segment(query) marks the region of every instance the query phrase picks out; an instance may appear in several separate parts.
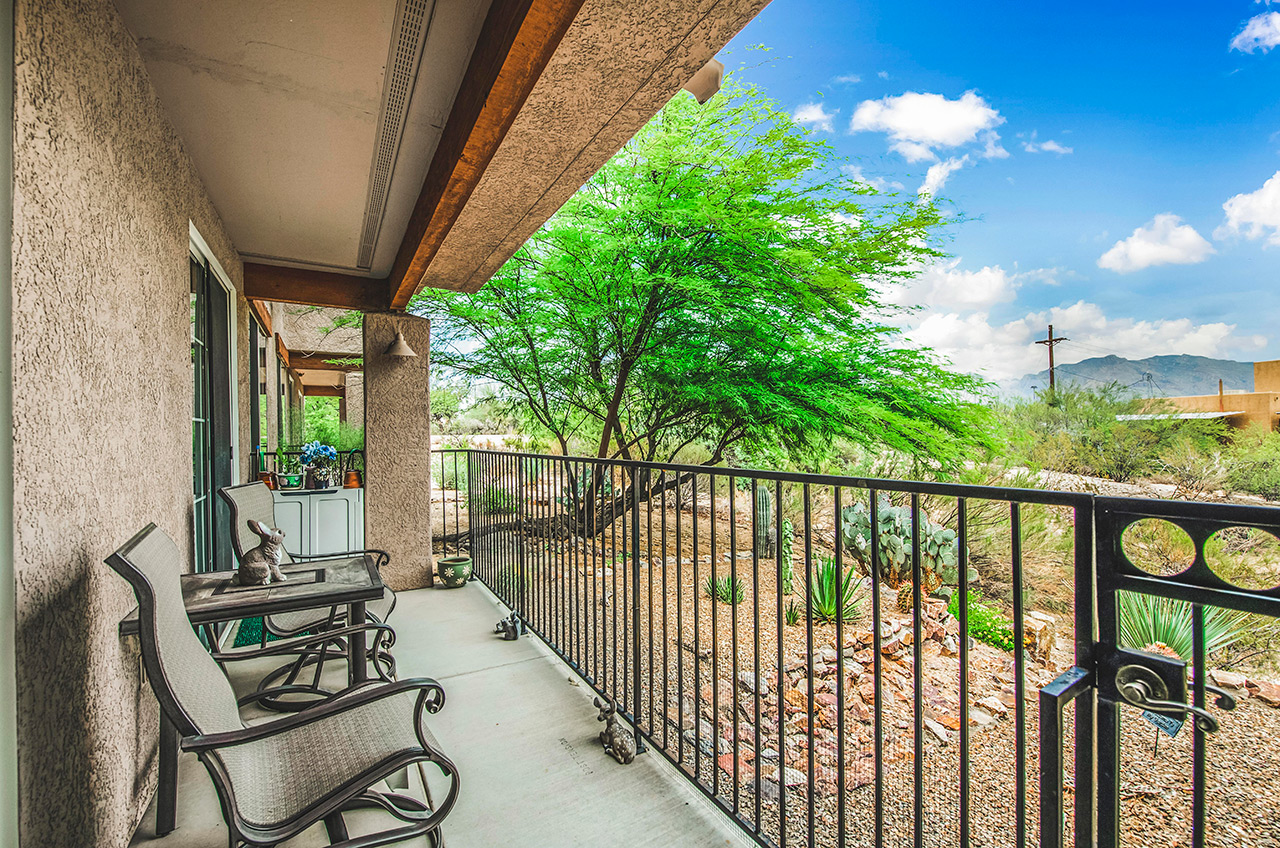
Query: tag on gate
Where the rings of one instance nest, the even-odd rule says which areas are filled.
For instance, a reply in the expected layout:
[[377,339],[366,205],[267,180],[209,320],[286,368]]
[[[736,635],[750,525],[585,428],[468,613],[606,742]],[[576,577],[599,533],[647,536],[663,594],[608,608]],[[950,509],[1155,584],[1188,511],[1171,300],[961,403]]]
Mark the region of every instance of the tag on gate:
[[1184,724],[1184,720],[1165,714],[1144,710],[1141,714],[1146,720],[1172,738],[1176,736]]

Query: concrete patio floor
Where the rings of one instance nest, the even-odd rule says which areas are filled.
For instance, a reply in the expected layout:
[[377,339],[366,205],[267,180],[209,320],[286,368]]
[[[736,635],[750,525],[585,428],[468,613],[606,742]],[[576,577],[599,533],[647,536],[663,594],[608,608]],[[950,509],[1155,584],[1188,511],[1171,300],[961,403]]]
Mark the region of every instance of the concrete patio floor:
[[[603,752],[590,691],[533,636],[508,643],[493,633],[494,624],[506,612],[478,582],[457,590],[426,589],[400,593],[391,623],[397,631],[396,656],[400,678],[430,676],[444,684],[448,699],[442,712],[430,718],[430,727],[461,771],[460,799],[442,827],[447,847],[454,848],[598,846],[611,843],[638,846],[745,846],[755,845],[657,753],[642,754],[629,766],[620,766]],[[154,802],[141,823],[132,845],[150,848],[224,848],[228,836],[209,777],[193,754],[181,755],[178,828],[163,839],[154,838]],[[244,692],[272,664],[233,664],[233,682]],[[286,845],[295,848],[328,844],[319,824]],[[364,830],[374,812],[348,817],[353,835]]]

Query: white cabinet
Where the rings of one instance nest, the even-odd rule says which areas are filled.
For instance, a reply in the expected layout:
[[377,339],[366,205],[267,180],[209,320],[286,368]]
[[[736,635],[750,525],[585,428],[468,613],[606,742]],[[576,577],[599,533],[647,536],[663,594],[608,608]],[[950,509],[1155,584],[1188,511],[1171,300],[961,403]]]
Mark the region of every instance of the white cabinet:
[[284,546],[290,552],[303,555],[313,555],[362,550],[364,546],[364,519],[363,488],[345,489],[274,491],[275,515],[278,527],[285,532]]

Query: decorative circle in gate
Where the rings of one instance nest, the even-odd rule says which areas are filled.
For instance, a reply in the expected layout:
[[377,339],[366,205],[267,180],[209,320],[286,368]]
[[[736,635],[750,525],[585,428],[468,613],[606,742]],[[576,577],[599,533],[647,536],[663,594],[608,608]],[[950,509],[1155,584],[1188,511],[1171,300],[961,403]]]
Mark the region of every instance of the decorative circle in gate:
[[1218,529],[1207,540],[1204,546],[1205,561],[1215,576],[1238,588],[1254,591],[1269,590],[1280,586],[1280,538],[1267,530],[1254,527],[1235,526]]
[[1123,532],[1122,543],[1123,552],[1133,566],[1151,575],[1165,577],[1180,574],[1187,570],[1194,561],[1196,551],[1194,542],[1185,530],[1170,521],[1153,518],[1144,518],[1130,524]]

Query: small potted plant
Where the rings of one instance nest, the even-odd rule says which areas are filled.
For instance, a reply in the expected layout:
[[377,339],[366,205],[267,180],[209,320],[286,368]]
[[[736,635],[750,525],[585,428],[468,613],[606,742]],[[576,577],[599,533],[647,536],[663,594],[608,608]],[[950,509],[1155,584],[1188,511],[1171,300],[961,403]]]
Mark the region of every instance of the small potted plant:
[[328,488],[331,484],[332,468],[337,459],[336,449],[331,446],[323,444],[317,440],[303,446],[301,457],[303,463],[307,468],[307,489],[319,489]]
[[277,470],[276,475],[279,487],[284,490],[295,490],[302,487],[304,477],[298,457],[282,451],[276,453],[276,460]]

